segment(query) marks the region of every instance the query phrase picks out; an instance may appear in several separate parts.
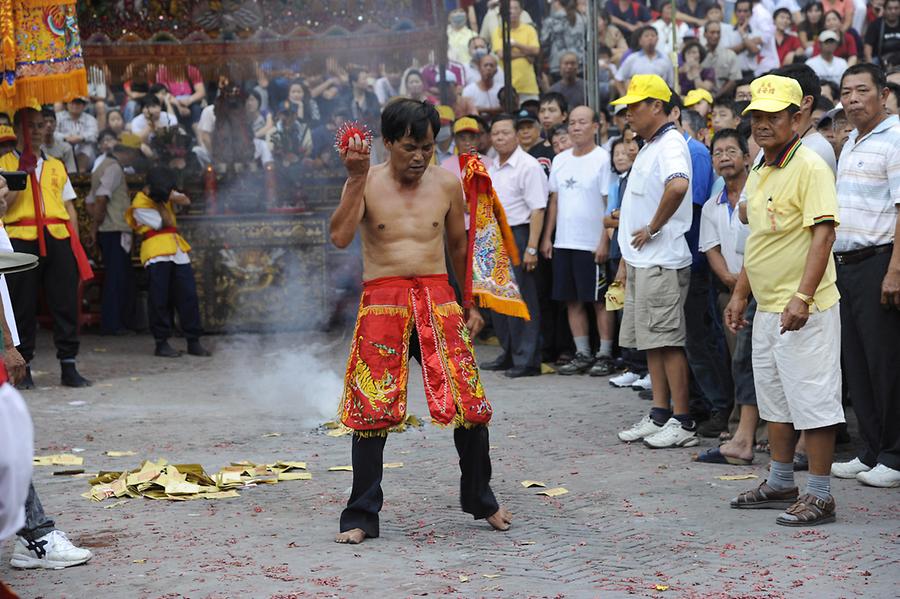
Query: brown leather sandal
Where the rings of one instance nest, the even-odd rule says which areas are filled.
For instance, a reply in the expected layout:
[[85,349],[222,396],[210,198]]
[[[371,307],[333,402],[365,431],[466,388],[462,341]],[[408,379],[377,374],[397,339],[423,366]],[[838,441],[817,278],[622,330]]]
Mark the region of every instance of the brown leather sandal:
[[782,509],[789,508],[797,502],[798,498],[798,488],[794,487],[789,489],[781,490],[777,490],[771,487],[766,482],[762,482],[757,489],[744,492],[731,501],[730,506],[736,509]]
[[833,497],[824,500],[811,494],[806,494],[801,497],[780,516],[775,520],[778,525],[797,527],[812,526],[828,523],[835,521],[835,512],[836,506]]

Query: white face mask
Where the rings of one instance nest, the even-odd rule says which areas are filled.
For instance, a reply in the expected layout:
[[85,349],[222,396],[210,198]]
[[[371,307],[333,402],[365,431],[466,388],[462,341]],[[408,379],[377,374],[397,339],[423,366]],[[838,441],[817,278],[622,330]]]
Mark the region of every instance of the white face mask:
[[472,58],[476,61],[480,60],[484,56],[488,53],[487,49],[479,47],[473,50],[471,54]]
[[466,14],[452,14],[449,19],[451,25],[456,28],[461,28],[465,25],[466,21]]

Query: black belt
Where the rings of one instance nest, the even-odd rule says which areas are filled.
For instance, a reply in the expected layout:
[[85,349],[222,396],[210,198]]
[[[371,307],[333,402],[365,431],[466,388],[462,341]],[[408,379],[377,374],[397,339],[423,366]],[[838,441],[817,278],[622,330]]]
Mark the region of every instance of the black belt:
[[858,263],[871,257],[876,255],[893,251],[893,243],[873,246],[856,250],[834,254],[836,262],[841,265],[849,265]]

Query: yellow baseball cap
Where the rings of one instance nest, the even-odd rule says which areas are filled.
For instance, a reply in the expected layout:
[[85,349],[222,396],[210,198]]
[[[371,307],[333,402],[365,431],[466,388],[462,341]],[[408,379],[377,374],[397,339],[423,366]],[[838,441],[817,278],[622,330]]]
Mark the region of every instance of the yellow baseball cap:
[[688,92],[685,97],[683,103],[686,108],[692,106],[703,100],[707,101],[711,106],[714,102],[714,99],[709,91],[704,89],[693,89]]
[[456,120],[453,126],[453,133],[455,134],[466,131],[477,133],[481,133],[481,129],[476,120],[470,117],[463,117]]
[[626,95],[610,102],[610,105],[628,105],[637,103],[647,99],[657,99],[664,102],[668,102],[671,99],[672,91],[660,76],[653,74],[640,74],[632,77],[629,83]]
[[0,142],[16,141],[17,137],[12,127],[7,125],[0,125]]
[[757,110],[770,113],[779,112],[786,109],[792,105],[800,107],[803,99],[802,89],[797,81],[791,78],[775,75],[766,75],[751,81],[751,101],[742,114]]
[[141,150],[141,140],[138,135],[128,132],[123,132],[120,137],[116,145],[117,148],[121,148],[135,150]]
[[455,113],[452,107],[445,105],[438,105],[436,108],[440,117],[441,124],[449,124],[455,120]]

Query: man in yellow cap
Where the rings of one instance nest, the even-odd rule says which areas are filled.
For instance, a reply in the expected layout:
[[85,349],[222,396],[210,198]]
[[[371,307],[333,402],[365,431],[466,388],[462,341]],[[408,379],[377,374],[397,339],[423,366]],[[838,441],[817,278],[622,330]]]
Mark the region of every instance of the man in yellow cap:
[[[471,117],[466,116],[456,120],[453,124],[452,130],[455,148],[458,154],[473,153],[477,153],[485,164],[488,157],[482,156],[478,153],[478,145],[482,131],[481,127],[476,119]],[[440,164],[441,167],[452,172],[459,177],[461,174],[458,155],[455,154],[443,159]]]
[[452,130],[452,124],[456,118],[453,108],[447,105],[439,105],[436,107],[440,118],[440,129],[435,139],[434,165],[440,165],[446,158],[451,158],[456,155]]
[[700,88],[688,91],[684,98],[683,103],[685,108],[689,108],[695,111],[705,118],[708,116],[712,109],[714,101],[712,94],[707,90]]
[[659,75],[634,75],[628,87],[627,94],[611,104],[627,106],[630,126],[645,142],[634,162],[620,212],[620,248],[622,256],[616,279],[626,284],[626,296],[619,341],[621,346],[645,350],[652,384],[653,402],[650,413],[630,428],[619,433],[619,439],[626,442],[642,441],[651,448],[686,447],[698,444],[696,425],[689,412],[688,381],[688,364],[685,353],[686,331],[684,308],[691,276],[692,255],[685,237],[692,224],[691,158],[687,142],[669,118],[675,104],[672,91]]
[[[829,167],[811,150],[805,147],[792,127],[800,117],[803,93],[796,79],[767,74],[751,83],[752,100],[744,112],[750,114],[753,137],[765,154],[752,168],[745,188],[750,232],[746,245],[744,265],[725,313],[726,324],[734,333],[747,324],[744,315],[750,290],[759,305],[753,322],[752,361],[760,417],[767,421],[772,460],[767,481],[731,500],[732,508],[787,508],[775,521],[784,526],[811,526],[835,520],[835,503],[830,490],[830,478],[836,425],[845,421],[841,403],[840,318],[835,266],[831,251],[838,222],[838,208],[834,177]],[[805,493],[800,495],[794,481],[793,460],[796,431],[805,431],[810,472]]]

